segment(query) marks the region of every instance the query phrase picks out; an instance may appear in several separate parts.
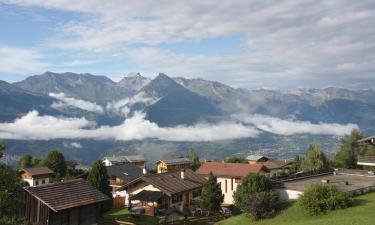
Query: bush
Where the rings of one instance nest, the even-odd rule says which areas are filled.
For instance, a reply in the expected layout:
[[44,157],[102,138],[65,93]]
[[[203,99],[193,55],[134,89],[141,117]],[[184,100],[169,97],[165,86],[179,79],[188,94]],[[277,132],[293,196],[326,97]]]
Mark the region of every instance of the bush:
[[245,204],[243,204],[242,209],[245,213],[253,219],[255,220],[272,216],[275,214],[279,205],[279,197],[277,192],[275,191],[269,191],[265,192],[260,192],[248,194],[248,195],[244,197],[244,200]]
[[337,189],[337,187],[330,185],[318,184],[314,184],[309,187],[300,198],[299,203],[305,211],[306,211],[311,215],[316,215],[325,213],[325,212],[349,207],[352,202],[352,198],[348,194],[341,191]]
[[248,215],[253,219],[258,219],[274,215],[279,204],[279,198],[278,193],[272,190],[272,185],[269,179],[265,175],[259,174],[250,174],[243,178],[241,182],[233,196],[235,201],[235,205]]

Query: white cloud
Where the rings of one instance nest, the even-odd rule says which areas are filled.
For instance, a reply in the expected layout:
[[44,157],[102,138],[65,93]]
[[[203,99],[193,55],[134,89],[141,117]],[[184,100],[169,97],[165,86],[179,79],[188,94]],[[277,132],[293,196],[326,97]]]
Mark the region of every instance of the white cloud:
[[11,123],[0,123],[0,138],[5,139],[36,140],[65,139],[86,139],[109,140],[140,140],[148,138],[158,139],[168,141],[208,141],[227,140],[239,138],[255,137],[260,133],[255,128],[245,126],[239,123],[229,122],[225,122],[217,124],[210,124],[202,123],[191,126],[160,127],[155,123],[145,120],[145,115],[141,113],[137,113],[132,117],[126,120],[120,125],[112,127],[108,126],[94,127],[95,123],[82,118],[59,118],[51,116],[40,116],[37,111],[33,111]]
[[49,96],[50,96],[59,100],[61,101],[57,102],[54,102],[51,106],[51,107],[56,108],[65,108],[69,106],[73,106],[77,108],[92,112],[101,113],[105,112],[104,111],[102,106],[98,105],[95,103],[79,99],[71,98],[73,97],[68,97],[63,93],[50,93]]
[[78,148],[78,149],[82,148],[82,145],[80,143],[76,142],[71,142],[67,143],[69,142],[64,142],[63,145],[65,148]]
[[45,63],[41,54],[36,51],[32,50],[25,49],[12,47],[4,47],[0,46],[0,73],[13,73],[17,74],[34,73],[45,71],[49,64]]
[[358,126],[354,124],[346,124],[344,125],[336,123],[325,123],[313,124],[309,121],[287,120],[283,120],[279,118],[268,116],[255,114],[255,115],[237,114],[232,117],[245,123],[250,124],[263,131],[264,131],[280,135],[289,135],[307,133],[307,134],[324,135],[334,135],[341,136],[350,133],[352,129],[358,129]]
[[115,102],[111,102],[107,104],[106,109],[107,111],[122,115],[126,117],[128,116],[131,111],[131,106],[137,103],[142,103],[146,105],[146,106],[151,105],[157,102],[160,99],[154,97],[146,96],[145,93],[141,92],[131,97],[125,98],[121,100]]

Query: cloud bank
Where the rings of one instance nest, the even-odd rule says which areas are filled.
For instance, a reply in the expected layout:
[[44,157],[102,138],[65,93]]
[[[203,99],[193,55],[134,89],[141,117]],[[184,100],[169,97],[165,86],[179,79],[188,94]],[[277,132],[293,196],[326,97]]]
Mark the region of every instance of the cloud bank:
[[[232,140],[232,139],[256,137],[264,131],[280,135],[289,135],[307,133],[307,134],[336,135],[340,136],[350,133],[351,129],[358,128],[356,124],[348,124],[344,125],[333,123],[325,123],[313,124],[307,121],[284,120],[273,117],[261,115],[233,115],[233,118],[240,122],[223,122],[216,124],[201,123],[191,126],[159,127],[157,124],[145,119],[145,114],[137,112],[131,117],[124,120],[122,124],[115,126],[97,126],[97,124],[84,118],[62,118],[45,115],[41,115],[36,111],[32,111],[10,123],[0,123],[0,139],[32,140],[71,139],[117,140],[122,141],[150,139],[157,139],[167,141],[187,141],[191,142],[206,141]],[[70,145],[70,147],[80,148],[77,144]]]
[[89,121],[84,118],[61,118],[50,116],[42,116],[36,111],[32,111],[11,123],[0,123],[0,138],[5,139],[34,140],[69,139],[85,139],[108,140],[118,140],[122,141],[135,140],[140,140],[149,138],[167,141],[210,141],[227,140],[240,138],[255,137],[259,134],[259,131],[251,127],[245,126],[239,123],[231,122],[225,122],[217,124],[208,124],[202,123],[191,126],[160,127],[155,123],[145,120],[145,114],[139,113],[135,113],[133,117],[125,120],[121,125],[115,126],[105,126],[97,127],[95,122]]
[[59,102],[55,102],[50,106],[53,108],[65,108],[71,106],[88,111],[98,113],[103,113],[104,111],[103,107],[94,103],[87,101],[70,97],[68,97],[63,93],[51,93],[48,95],[56,99],[60,100]]
[[341,136],[350,133],[352,129],[358,129],[358,126],[354,124],[346,124],[344,125],[336,123],[325,123],[313,124],[309,121],[287,120],[283,120],[279,118],[269,116],[261,115],[255,115],[237,114],[232,116],[234,118],[247,124],[253,125],[258,129],[264,131],[280,135],[289,135],[300,134],[307,133],[305,134],[328,135],[334,135]]

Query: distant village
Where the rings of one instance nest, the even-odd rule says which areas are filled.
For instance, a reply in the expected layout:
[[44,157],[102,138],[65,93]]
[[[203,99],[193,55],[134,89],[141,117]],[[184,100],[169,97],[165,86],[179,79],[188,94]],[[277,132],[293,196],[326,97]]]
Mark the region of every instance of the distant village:
[[[156,161],[153,169],[147,169],[145,155],[126,155],[108,156],[94,162],[89,170],[79,169],[76,161],[64,159],[63,155],[57,151],[50,151],[44,159],[38,159],[28,155],[20,158],[16,174],[23,183],[22,205],[17,210],[17,215],[26,219],[25,224],[45,225],[106,224],[138,224],[136,220],[143,221],[139,218],[156,218],[145,224],[193,224],[208,218],[218,221],[231,216],[235,213],[232,207],[236,205],[240,212],[246,211],[251,206],[243,207],[239,195],[252,183],[248,181],[266,179],[265,184],[272,185],[259,192],[273,191],[280,201],[297,200],[314,185],[332,186],[351,196],[375,189],[375,176],[372,170],[375,166],[375,154],[368,149],[375,145],[375,136],[352,141],[350,148],[339,151],[335,164],[320,150],[318,144],[312,144],[303,156],[297,156],[293,159],[276,159],[263,155],[250,155],[242,157],[231,157],[221,160],[201,160],[193,150],[188,151],[186,156],[173,156]],[[213,206],[217,200],[218,207]],[[124,212],[114,214],[110,212]]]

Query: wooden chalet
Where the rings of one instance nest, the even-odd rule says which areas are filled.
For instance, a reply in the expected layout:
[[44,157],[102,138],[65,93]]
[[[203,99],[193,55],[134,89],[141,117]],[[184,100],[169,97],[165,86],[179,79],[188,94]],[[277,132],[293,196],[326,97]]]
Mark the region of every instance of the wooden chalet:
[[180,211],[189,206],[194,198],[199,196],[206,180],[204,177],[194,172],[190,168],[185,170],[176,170],[163,173],[145,175],[135,182],[129,183],[124,187],[129,194],[132,205],[138,205],[147,207],[152,206],[154,213],[159,208],[167,209],[168,208],[174,208]]
[[32,187],[25,187],[25,206],[23,212],[25,218],[33,225],[92,225],[97,224],[97,219],[100,214],[103,203],[110,198],[97,190],[81,179],[76,179],[64,182]]
[[51,176],[53,175],[53,171],[46,167],[37,167],[33,168],[26,168],[21,171],[21,179],[29,184],[29,186],[36,186],[40,185],[49,184],[50,182]]
[[192,162],[190,159],[183,157],[178,157],[180,158],[164,159],[160,160],[156,162],[156,167],[157,173],[161,173],[166,172],[177,169],[189,169],[191,166]]

